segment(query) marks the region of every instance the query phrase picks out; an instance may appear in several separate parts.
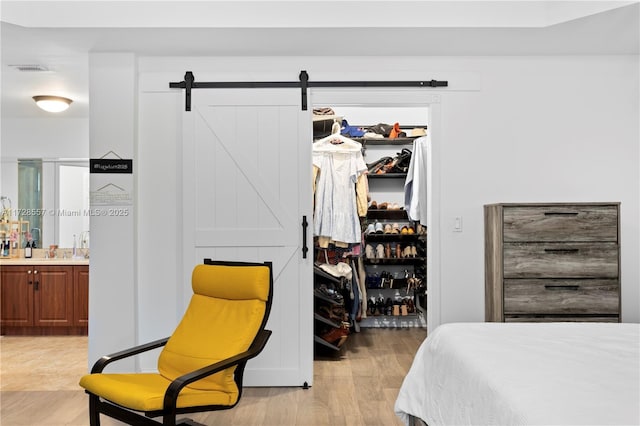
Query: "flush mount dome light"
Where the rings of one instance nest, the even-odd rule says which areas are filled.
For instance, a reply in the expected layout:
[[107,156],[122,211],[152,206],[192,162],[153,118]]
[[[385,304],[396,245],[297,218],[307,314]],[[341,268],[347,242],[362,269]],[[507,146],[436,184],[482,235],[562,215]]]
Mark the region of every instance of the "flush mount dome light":
[[67,109],[72,102],[72,100],[64,97],[54,96],[33,96],[34,101],[36,102],[37,106],[46,111],[51,112],[61,112]]

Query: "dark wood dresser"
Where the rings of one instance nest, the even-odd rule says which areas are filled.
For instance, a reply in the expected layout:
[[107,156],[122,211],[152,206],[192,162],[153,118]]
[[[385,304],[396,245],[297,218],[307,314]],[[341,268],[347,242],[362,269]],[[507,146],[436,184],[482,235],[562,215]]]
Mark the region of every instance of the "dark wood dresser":
[[493,204],[484,206],[485,234],[485,321],[496,322],[535,321],[589,321],[620,322],[620,282],[619,203],[536,203],[532,204]]

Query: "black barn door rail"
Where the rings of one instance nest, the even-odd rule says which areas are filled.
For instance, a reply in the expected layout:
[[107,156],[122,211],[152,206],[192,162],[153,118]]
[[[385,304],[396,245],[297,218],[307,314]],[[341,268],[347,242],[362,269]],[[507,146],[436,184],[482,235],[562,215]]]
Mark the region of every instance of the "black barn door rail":
[[421,81],[333,81],[315,82],[309,81],[309,76],[306,70],[302,70],[299,75],[299,81],[289,82],[196,82],[192,71],[187,71],[182,82],[170,82],[168,87],[185,89],[185,111],[191,111],[191,90],[196,89],[230,88],[301,88],[302,106],[302,110],[307,110],[307,88],[312,87],[321,87],[325,88],[338,87],[424,87],[431,88],[448,86],[448,82],[435,80]]

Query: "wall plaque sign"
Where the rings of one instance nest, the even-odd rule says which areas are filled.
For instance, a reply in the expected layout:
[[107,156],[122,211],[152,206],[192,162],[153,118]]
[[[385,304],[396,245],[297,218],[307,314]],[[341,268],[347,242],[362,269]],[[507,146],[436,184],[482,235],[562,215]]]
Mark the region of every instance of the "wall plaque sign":
[[[90,173],[115,173],[132,174],[132,159],[124,159],[119,156],[113,151],[110,151],[101,158],[94,159],[90,159]],[[118,158],[105,158],[108,154],[112,154]]]

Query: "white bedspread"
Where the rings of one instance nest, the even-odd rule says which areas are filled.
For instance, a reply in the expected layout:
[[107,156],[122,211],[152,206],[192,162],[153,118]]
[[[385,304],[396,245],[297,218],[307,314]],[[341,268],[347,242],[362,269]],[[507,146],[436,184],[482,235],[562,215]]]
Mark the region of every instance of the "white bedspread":
[[395,413],[408,424],[409,414],[420,418],[430,426],[447,425],[640,425],[640,324],[622,323],[454,323],[440,326],[430,334],[417,351],[411,368],[404,380],[395,404]]

